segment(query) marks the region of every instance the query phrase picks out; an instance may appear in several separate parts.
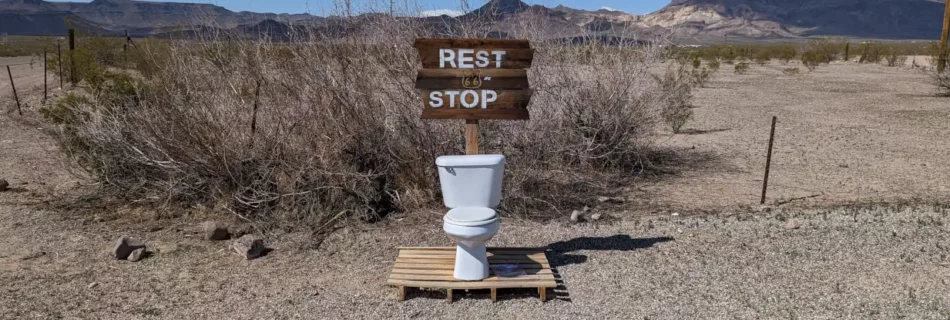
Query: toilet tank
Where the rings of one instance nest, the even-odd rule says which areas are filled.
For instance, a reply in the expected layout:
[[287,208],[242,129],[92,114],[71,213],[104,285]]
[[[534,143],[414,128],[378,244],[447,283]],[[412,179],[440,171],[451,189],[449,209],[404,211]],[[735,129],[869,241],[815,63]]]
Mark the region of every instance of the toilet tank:
[[437,158],[436,163],[438,167],[441,187],[445,206],[450,208],[469,207],[479,207],[496,208],[500,203],[505,160],[504,155],[467,155],[463,156],[444,156]]

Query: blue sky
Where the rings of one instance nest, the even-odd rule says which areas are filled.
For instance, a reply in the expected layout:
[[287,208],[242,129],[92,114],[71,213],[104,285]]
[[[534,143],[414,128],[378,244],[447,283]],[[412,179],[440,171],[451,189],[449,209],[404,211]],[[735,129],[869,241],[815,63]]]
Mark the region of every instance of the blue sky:
[[[302,13],[307,12],[321,16],[330,14],[334,12],[334,0],[161,0],[165,2],[191,2],[210,3],[222,6],[233,11],[245,11],[287,13]],[[538,4],[552,7],[561,4],[574,8],[595,10],[603,7],[607,7],[631,13],[648,13],[656,10],[668,4],[670,0],[521,0],[529,4]],[[430,10],[443,9],[456,10],[460,8],[460,0],[408,0],[419,4],[415,7],[419,10]],[[365,8],[375,3],[377,8],[388,7],[389,0],[353,0],[354,6]],[[472,9],[476,8],[484,4],[488,0],[468,0]],[[396,3],[405,3],[405,0],[395,0]],[[75,2],[90,2],[86,1],[71,0]]]

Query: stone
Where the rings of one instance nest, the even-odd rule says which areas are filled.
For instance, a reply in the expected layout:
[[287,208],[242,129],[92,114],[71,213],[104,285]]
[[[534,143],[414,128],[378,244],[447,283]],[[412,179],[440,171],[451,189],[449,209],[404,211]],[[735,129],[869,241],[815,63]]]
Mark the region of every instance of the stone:
[[212,240],[217,241],[230,239],[231,235],[226,226],[217,223],[213,221],[207,221],[203,223],[202,222],[201,226],[206,240]]
[[791,220],[786,221],[785,225],[785,229],[793,230],[794,229],[798,229],[802,226],[800,224],[797,220],[793,219],[789,219]]
[[602,215],[601,213],[596,213],[590,216],[592,221],[597,221],[601,219]]
[[671,216],[676,217],[677,217],[681,214],[677,212],[673,212],[671,215]]
[[8,190],[9,184],[6,180],[0,179],[0,192]]
[[253,235],[244,235],[236,240],[233,244],[232,247],[237,253],[249,260],[255,259],[263,255],[267,250],[263,242],[263,240]]
[[760,212],[766,212],[764,213],[770,212],[772,211],[772,207],[768,205],[763,205],[758,208],[759,213]]
[[585,213],[589,212],[590,210],[591,209],[587,206],[585,206],[582,208],[582,212]]
[[583,219],[582,214],[582,212],[577,210],[574,210],[571,215],[570,220],[575,223],[579,222]]
[[128,261],[135,262],[139,261],[144,258],[146,252],[144,246],[143,248],[139,248],[133,251],[128,257]]
[[155,252],[161,254],[169,254],[181,250],[181,247],[177,244],[161,244],[156,247]]
[[115,246],[113,250],[114,255],[116,259],[121,260],[127,259],[135,250],[146,247],[142,243],[137,240],[127,236],[123,236],[118,239]]

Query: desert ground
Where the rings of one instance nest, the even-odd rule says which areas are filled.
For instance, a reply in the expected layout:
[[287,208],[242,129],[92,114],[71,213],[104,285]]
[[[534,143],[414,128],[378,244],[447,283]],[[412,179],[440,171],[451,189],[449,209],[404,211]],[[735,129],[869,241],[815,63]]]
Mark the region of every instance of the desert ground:
[[[272,253],[249,262],[228,249],[228,243],[201,240],[198,223],[219,217],[200,215],[170,218],[159,210],[102,206],[83,197],[96,183],[77,174],[60,153],[37,112],[43,74],[22,65],[13,69],[26,106],[22,117],[16,114],[5,77],[0,80],[0,176],[10,182],[12,189],[0,195],[0,318],[9,319],[286,319],[420,319],[443,318],[489,319],[950,319],[950,220],[945,200],[950,190],[949,99],[934,97],[926,74],[912,69],[838,62],[796,75],[783,75],[781,63],[753,67],[748,75],[735,75],[728,64],[694,95],[695,117],[682,134],[660,136],[657,146],[676,151],[678,156],[663,164],[669,173],[645,175],[631,187],[627,203],[591,206],[606,217],[597,222],[570,223],[567,211],[561,219],[540,222],[504,219],[501,232],[489,243],[495,246],[549,247],[548,258],[562,279],[551,300],[541,304],[534,291],[500,290],[499,302],[491,303],[485,290],[456,294],[456,302],[447,305],[441,292],[410,290],[407,301],[396,302],[397,291],[385,284],[399,246],[450,246],[451,241],[441,229],[441,211],[402,213],[375,224],[350,226],[337,231],[319,244],[301,232],[275,230],[264,235]],[[153,254],[140,262],[118,261],[109,256],[114,240],[123,234],[142,239]],[[767,211],[758,206],[771,116],[778,116]],[[0,65],[28,59],[0,59]]]

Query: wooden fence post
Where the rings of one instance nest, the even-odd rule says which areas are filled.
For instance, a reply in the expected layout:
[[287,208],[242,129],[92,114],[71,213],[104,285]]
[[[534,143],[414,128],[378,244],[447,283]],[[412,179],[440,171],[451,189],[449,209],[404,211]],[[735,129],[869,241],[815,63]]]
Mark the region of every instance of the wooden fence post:
[[45,104],[48,94],[48,90],[47,85],[48,81],[47,76],[47,51],[44,47],[43,62],[43,66],[44,84],[43,86],[44,90],[43,103]]
[[75,45],[75,29],[68,29],[68,36],[70,55],[70,60],[71,64],[70,71],[70,76],[71,82],[74,86],[77,82],[75,71],[75,59],[74,55]]
[[760,204],[765,204],[769,176],[770,168],[773,146],[777,117],[773,116],[772,120],[770,137],[769,142],[765,172],[761,197]]
[[57,43],[58,69],[60,84],[60,88],[62,91],[63,87],[63,71],[62,58],[61,43],[59,40]]
[[937,69],[938,73],[944,72],[947,62],[947,56],[950,55],[950,51],[948,51],[948,37],[950,37],[950,0],[947,0],[945,6],[945,13],[943,21],[943,26],[940,41],[940,45],[937,65]]
[[479,147],[478,120],[472,119],[467,119],[465,127],[465,146],[467,155],[475,155],[479,154]]
[[6,66],[6,67],[13,91],[13,95],[14,95],[16,101],[17,109],[19,115],[22,116],[22,113],[20,104],[12,75],[12,73],[9,65]]

